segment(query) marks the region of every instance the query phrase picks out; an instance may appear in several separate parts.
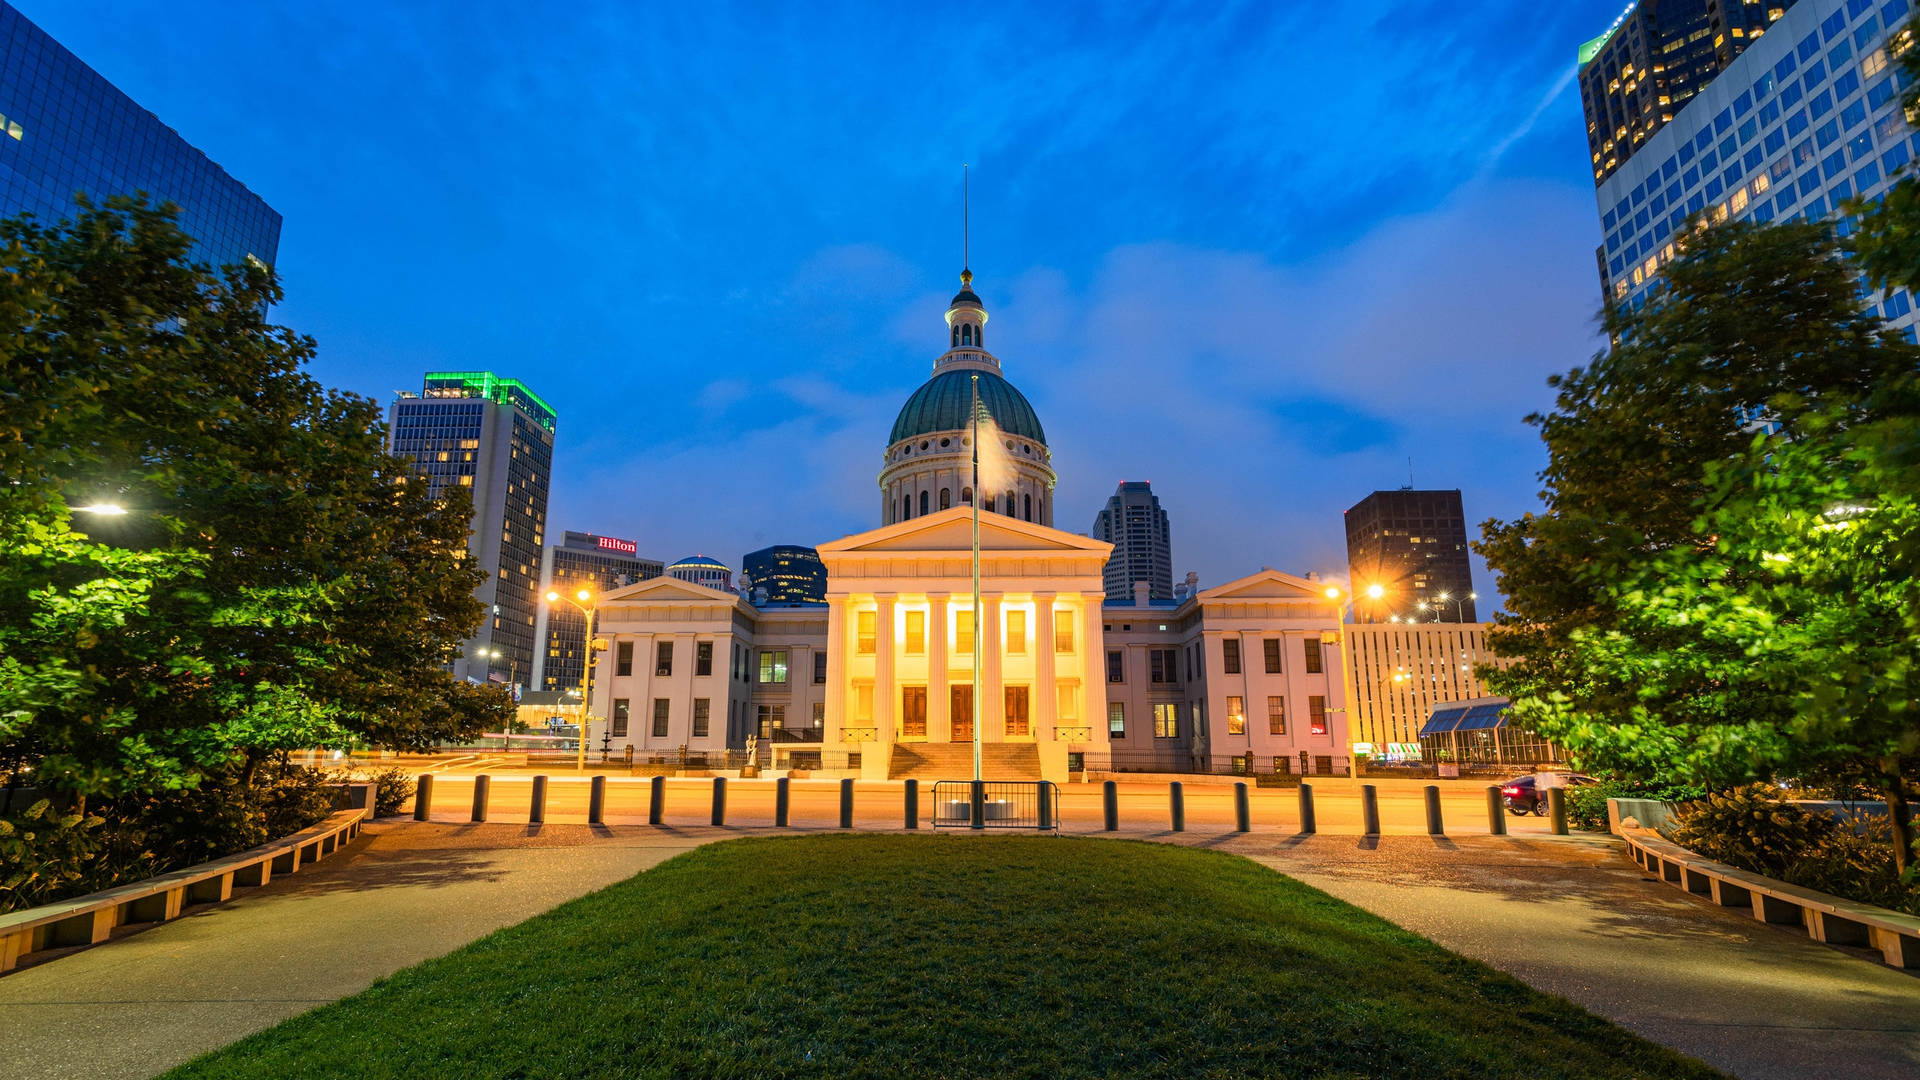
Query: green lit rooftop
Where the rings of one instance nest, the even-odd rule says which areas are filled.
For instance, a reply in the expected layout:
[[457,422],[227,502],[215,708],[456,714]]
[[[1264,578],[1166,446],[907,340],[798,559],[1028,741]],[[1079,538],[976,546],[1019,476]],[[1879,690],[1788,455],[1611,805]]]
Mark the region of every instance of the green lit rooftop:
[[532,414],[548,430],[554,430],[557,423],[557,413],[552,406],[520,380],[499,376],[491,372],[448,372],[427,372],[424,379],[424,396],[448,396],[445,391],[457,386],[466,392],[457,396],[481,397],[503,404],[515,405]]

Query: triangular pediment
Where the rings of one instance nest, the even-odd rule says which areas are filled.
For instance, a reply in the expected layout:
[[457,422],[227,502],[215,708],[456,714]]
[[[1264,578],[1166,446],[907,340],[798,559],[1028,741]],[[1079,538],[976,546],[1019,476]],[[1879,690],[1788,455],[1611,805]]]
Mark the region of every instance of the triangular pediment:
[[[971,551],[972,541],[972,509],[957,507],[821,544],[817,549],[822,556],[871,552],[944,552]],[[985,511],[979,518],[980,545],[983,551],[1015,551],[1089,554],[1105,559],[1112,547],[1106,542]]]
[[600,603],[643,600],[659,601],[666,600],[685,600],[707,602],[735,602],[740,598],[735,594],[664,575],[605,592],[600,598]]
[[1255,573],[1200,592],[1197,597],[1201,600],[1275,600],[1316,601],[1330,604],[1335,602],[1324,594],[1328,583],[1311,581],[1299,576],[1265,568]]

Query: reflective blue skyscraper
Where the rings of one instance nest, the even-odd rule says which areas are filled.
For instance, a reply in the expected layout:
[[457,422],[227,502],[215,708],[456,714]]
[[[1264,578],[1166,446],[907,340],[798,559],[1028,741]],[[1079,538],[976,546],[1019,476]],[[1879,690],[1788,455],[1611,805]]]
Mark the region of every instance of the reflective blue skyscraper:
[[83,192],[98,203],[110,196],[146,192],[154,202],[169,201],[180,206],[182,227],[197,240],[196,256],[217,265],[241,262],[251,256],[271,266],[276,259],[282,216],[155,116],[128,97],[4,0],[0,0],[0,217],[30,212],[47,223],[72,215],[74,194]]

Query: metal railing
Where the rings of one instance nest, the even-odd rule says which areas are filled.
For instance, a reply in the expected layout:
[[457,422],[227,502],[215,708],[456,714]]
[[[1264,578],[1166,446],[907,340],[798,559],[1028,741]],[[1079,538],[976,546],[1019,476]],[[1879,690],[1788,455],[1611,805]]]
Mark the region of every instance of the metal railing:
[[1043,781],[938,781],[933,786],[933,828],[1010,829],[1033,829],[1045,831],[1059,831],[1059,794],[1055,783]]

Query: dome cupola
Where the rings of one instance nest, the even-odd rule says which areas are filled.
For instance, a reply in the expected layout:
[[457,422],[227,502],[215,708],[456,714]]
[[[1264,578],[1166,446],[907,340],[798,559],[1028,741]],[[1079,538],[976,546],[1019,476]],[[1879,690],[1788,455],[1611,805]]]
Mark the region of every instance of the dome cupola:
[[995,487],[981,496],[981,509],[1051,526],[1055,480],[1043,426],[1027,398],[1003,376],[1000,361],[986,350],[983,338],[988,312],[974,288],[972,271],[962,269],[961,286],[944,315],[949,347],[934,363],[932,377],[911,394],[893,423],[879,483],[883,493],[882,525],[973,503],[972,446],[972,407],[976,396],[1001,445],[996,449]]

